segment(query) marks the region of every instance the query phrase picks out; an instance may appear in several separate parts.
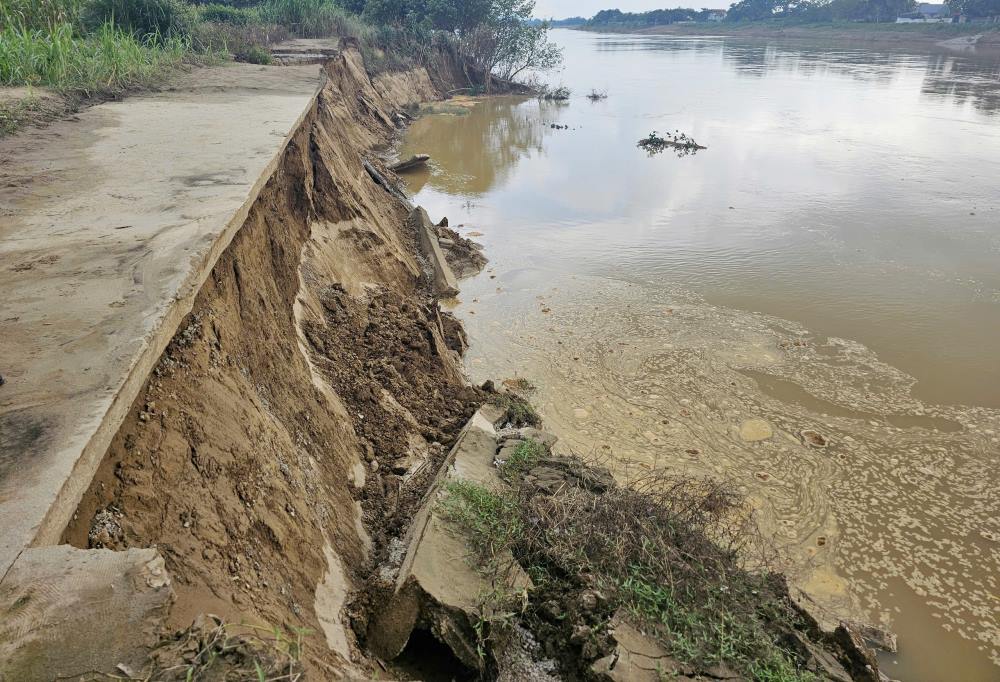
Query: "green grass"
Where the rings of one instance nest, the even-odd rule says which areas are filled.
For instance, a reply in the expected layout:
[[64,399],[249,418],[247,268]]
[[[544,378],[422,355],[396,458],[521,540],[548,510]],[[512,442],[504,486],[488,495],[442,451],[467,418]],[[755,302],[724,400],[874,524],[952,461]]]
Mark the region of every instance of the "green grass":
[[84,0],[0,0],[0,26],[6,26],[16,24],[25,26],[29,28],[41,29],[48,28],[63,24],[75,25],[79,22],[84,5]]
[[510,546],[523,529],[518,502],[509,493],[489,489],[481,485],[463,480],[449,482],[445,489],[445,494],[440,503],[440,508],[445,518],[454,523],[468,535],[484,569],[496,568],[499,558]]
[[0,32],[0,84],[11,86],[47,86],[61,91],[86,95],[116,95],[125,91],[150,86],[192,57],[188,41],[178,37],[144,41],[108,22],[96,32],[82,37],[76,36],[71,25],[64,22],[49,29],[31,29],[24,25],[7,25]]
[[369,35],[375,30],[357,17],[330,0],[266,0],[255,9],[258,20],[265,23],[279,24],[285,26],[297,36],[307,38],[335,36],[348,36],[361,38]]
[[[699,590],[698,600],[685,599],[669,586],[656,581],[656,569],[638,566],[621,581],[619,594],[625,605],[636,619],[660,630],[674,655],[686,661],[696,661],[702,664],[734,664],[759,682],[811,682],[818,679],[813,674],[796,670],[785,652],[778,648],[762,624],[764,618],[747,618],[747,610],[752,604],[741,603],[741,593],[732,593],[732,585],[720,583],[715,589]],[[751,576],[750,584],[740,587],[744,594],[767,594],[767,587],[763,579],[756,586]]]
[[[534,585],[525,614],[542,604],[561,603],[570,615],[582,592],[595,586],[605,595],[603,620],[624,608],[631,621],[664,645],[673,657],[702,669],[722,664],[757,682],[818,682],[818,677],[799,668],[794,654],[778,645],[785,633],[795,629],[798,617],[780,580],[770,573],[744,569],[741,558],[748,533],[739,498],[717,483],[674,479],[640,491],[618,487],[602,492],[569,485],[552,495],[540,494],[516,474],[533,466],[547,452],[541,444],[525,442],[516,448],[499,472],[511,487],[492,489],[463,480],[450,482],[440,503],[440,512],[464,533],[475,552],[479,569],[498,586],[500,571],[508,570],[511,555],[531,577]],[[511,611],[511,594],[484,605],[508,619],[525,616],[530,628],[533,616]],[[489,636],[495,622],[482,629]],[[572,646],[568,641],[554,646]]]
[[500,474],[506,481],[514,481],[522,474],[534,467],[548,452],[546,448],[542,443],[532,440],[528,440],[519,444],[500,468]]

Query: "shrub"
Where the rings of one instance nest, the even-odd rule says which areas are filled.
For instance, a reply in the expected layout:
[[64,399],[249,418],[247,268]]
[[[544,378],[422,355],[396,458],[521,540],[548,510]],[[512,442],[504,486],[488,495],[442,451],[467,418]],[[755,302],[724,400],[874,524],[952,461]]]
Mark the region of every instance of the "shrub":
[[299,37],[319,37],[352,35],[350,28],[355,24],[360,24],[358,19],[330,0],[265,0],[257,9],[261,22],[283,25]]
[[89,30],[96,30],[110,22],[123,29],[140,39],[181,37],[189,35],[196,21],[196,12],[194,8],[178,0],[91,0],[85,5],[82,15],[83,24]]
[[267,64],[272,62],[269,45],[288,39],[289,33],[285,27],[279,25],[254,23],[245,25],[211,22],[203,22],[197,26],[192,36],[192,41],[195,48],[202,52],[220,52],[232,55],[238,61]]
[[254,64],[267,65],[272,63],[273,59],[270,50],[265,47],[258,45],[250,45],[247,49],[235,54],[236,60]]

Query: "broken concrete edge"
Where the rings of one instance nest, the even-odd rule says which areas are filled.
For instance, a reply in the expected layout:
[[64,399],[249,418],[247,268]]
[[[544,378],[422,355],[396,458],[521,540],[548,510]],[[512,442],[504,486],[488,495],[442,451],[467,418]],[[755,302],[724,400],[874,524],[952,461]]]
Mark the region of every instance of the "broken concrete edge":
[[316,106],[327,77],[324,69],[319,69],[316,89],[301,113],[291,126],[239,208],[230,218],[212,245],[179,288],[156,326],[146,337],[144,346],[134,357],[108,409],[84,447],[48,510],[30,538],[21,539],[22,546],[9,553],[4,550],[4,563],[0,565],[0,586],[4,582],[26,549],[53,545],[57,543],[89,486],[114,437],[139,393],[183,321],[192,310],[196,298],[216,264],[247,220],[251,210],[264,188],[275,174],[293,136]]
[[421,249],[430,263],[432,270],[434,291],[437,295],[443,297],[451,297],[457,295],[459,291],[457,280],[440,247],[436,230],[425,209],[418,206],[412,210],[407,220],[410,228],[416,232],[420,242]]
[[[425,627],[450,648],[459,660],[472,669],[482,669],[484,661],[479,650],[476,625],[488,616],[481,602],[484,595],[499,590],[520,593],[532,589],[531,580],[512,555],[500,563],[507,568],[493,576],[486,576],[468,560],[471,552],[468,542],[438,511],[438,505],[447,485],[457,480],[469,481],[489,487],[504,486],[495,466],[497,447],[504,435],[495,428],[504,420],[504,411],[495,405],[487,404],[480,408],[466,424],[431,485],[404,541],[406,550],[396,576],[393,591],[370,622],[366,638],[369,649],[382,658],[392,660],[404,650],[416,627]],[[550,443],[555,436],[538,431]]]
[[430,160],[430,155],[426,154],[416,154],[404,160],[401,160],[389,165],[389,170],[396,173],[408,171],[424,165]]
[[83,550],[65,545],[28,549],[8,573],[0,591],[0,680],[73,679],[94,671],[110,671],[122,666],[132,669],[141,669],[162,635],[162,624],[175,598],[172,586],[161,555],[154,549],[131,549],[119,552],[108,550]]

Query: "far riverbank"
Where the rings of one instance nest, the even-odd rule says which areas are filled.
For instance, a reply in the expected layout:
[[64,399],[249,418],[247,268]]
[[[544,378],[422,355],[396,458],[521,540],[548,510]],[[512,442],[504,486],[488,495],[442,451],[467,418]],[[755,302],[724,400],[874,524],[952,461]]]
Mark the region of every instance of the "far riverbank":
[[578,30],[601,33],[623,33],[643,35],[714,36],[728,36],[744,38],[776,38],[830,42],[850,42],[870,45],[908,47],[912,46],[935,47],[982,52],[1000,52],[1000,26],[988,24],[887,24],[853,23],[791,25],[777,22],[754,22],[750,23],[722,23],[674,24],[641,28],[609,27],[605,29],[578,27]]

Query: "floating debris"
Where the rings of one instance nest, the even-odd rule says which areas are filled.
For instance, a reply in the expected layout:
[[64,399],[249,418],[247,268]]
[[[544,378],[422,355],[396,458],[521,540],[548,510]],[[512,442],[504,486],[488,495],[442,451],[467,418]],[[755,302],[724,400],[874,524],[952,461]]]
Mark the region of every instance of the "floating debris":
[[541,99],[551,101],[565,101],[569,99],[571,94],[571,90],[564,86],[560,86],[553,89],[545,89],[540,96]]
[[820,433],[814,430],[804,430],[800,432],[800,436],[804,444],[811,447],[820,448],[825,448],[828,444],[828,440]]
[[643,149],[651,156],[669,150],[674,151],[678,157],[692,155],[708,147],[700,145],[687,135],[676,130],[673,134],[665,132],[665,137],[661,137],[656,131],[651,132],[648,137],[638,141],[637,146]]

